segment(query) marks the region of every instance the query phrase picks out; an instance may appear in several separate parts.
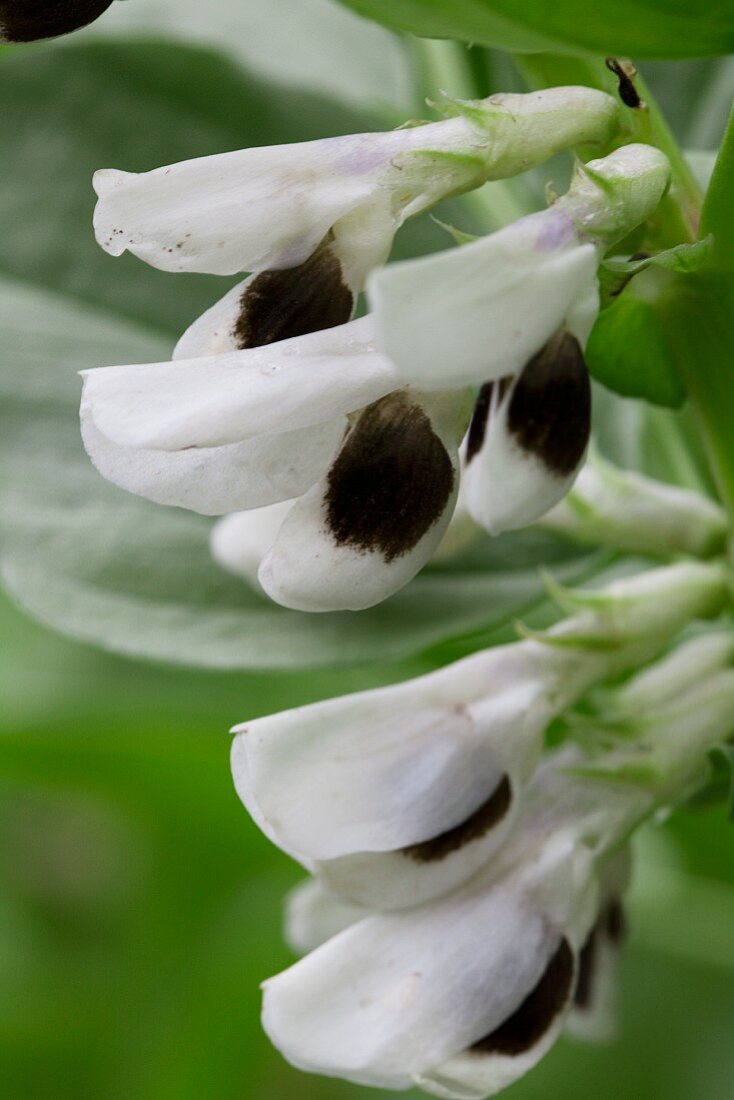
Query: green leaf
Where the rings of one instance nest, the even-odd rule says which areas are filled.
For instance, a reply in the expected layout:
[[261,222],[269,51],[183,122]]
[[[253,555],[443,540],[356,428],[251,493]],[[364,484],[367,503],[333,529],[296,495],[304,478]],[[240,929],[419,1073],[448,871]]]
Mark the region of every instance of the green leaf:
[[641,398],[653,404],[677,408],[685,401],[685,390],[675,366],[664,325],[654,304],[634,297],[626,291],[609,307],[602,311],[593,329],[586,348],[586,359],[591,375],[608,388],[623,396]]
[[715,240],[713,263],[717,270],[731,274],[734,270],[734,108],[731,113],[724,141],[720,149],[706,196],[701,219],[701,234],[713,234]]
[[516,0],[440,0],[341,0],[355,11],[387,26],[427,37],[456,38],[519,52],[546,50],[594,51],[609,54],[657,58],[677,58],[724,54],[734,51],[734,10],[728,0],[698,0],[694,5],[688,0],[609,0],[601,5],[591,5],[585,0],[524,0],[521,4]]

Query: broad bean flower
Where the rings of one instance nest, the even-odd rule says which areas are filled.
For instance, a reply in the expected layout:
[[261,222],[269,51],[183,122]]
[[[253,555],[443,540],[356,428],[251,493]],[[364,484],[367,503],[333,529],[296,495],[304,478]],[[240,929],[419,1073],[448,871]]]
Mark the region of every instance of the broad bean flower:
[[[471,420],[474,339],[465,337],[462,309],[435,310],[433,326],[453,342],[452,361],[439,388],[433,367],[426,368],[424,388],[414,385],[415,364],[376,349],[374,326],[389,331],[379,295],[376,315],[266,345],[233,349],[231,316],[242,296],[238,290],[193,326],[180,343],[173,362],[86,371],[81,421],[87,450],[103,474],[124,487],[160,501],[211,513],[248,510],[296,497],[259,569],[260,584],[278,603],[304,610],[360,609],[375,604],[406,584],[434,553],[448,527],[459,489],[459,445],[471,421],[467,445],[467,494],[471,501],[474,470],[487,469],[474,496],[491,502],[495,483],[514,517],[505,527],[528,521],[558,498],[574,477],[588,441],[589,385],[581,347],[596,312],[595,273],[601,241],[624,234],[654,209],[667,183],[667,163],[661,153],[644,146],[629,146],[578,172],[567,195],[551,208],[450,254],[451,269],[490,320],[507,305],[498,263],[517,249],[520,265],[539,297],[542,325],[528,319],[532,334],[517,352],[515,337],[486,331],[484,377],[503,391],[496,409],[483,392]],[[435,286],[432,275],[425,284],[429,299]],[[520,377],[506,381],[513,363]],[[396,277],[401,286],[404,266],[399,264]],[[563,280],[573,270],[570,290]],[[442,256],[424,262],[442,265]]]
[[350,901],[382,909],[396,909],[445,893],[474,874],[511,833],[523,800],[523,792],[539,758],[545,731],[551,719],[572,705],[588,687],[654,653],[693,616],[717,614],[726,593],[721,566],[685,562],[618,581],[597,592],[568,596],[577,613],[551,630],[547,636],[483,651],[428,675],[393,686],[320,702],[236,726],[232,752],[233,777],[240,797],[260,827],[277,844]]
[[[304,959],[264,984],[263,1023],[274,1044],[299,1068],[391,1089],[405,1089],[415,1085],[441,1097],[478,1098],[495,1094],[529,1070],[552,1046],[570,1013],[589,1019],[603,995],[599,984],[621,930],[620,895],[627,879],[618,857],[611,855],[629,829],[653,804],[649,792],[632,788],[612,789],[565,774],[576,757],[568,750],[546,761],[530,783],[519,824],[504,850],[463,887],[436,901],[398,913],[373,913],[337,908],[330,918],[335,933]],[[298,919],[301,937],[313,941],[329,930],[325,915],[332,903],[324,896],[316,906],[312,896],[309,916],[302,911]]]

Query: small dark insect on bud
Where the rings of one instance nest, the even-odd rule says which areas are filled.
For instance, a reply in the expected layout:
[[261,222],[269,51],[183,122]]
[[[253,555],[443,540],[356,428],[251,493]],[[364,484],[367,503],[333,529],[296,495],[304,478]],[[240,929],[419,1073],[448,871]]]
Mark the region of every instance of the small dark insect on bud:
[[20,43],[59,36],[79,29],[94,21],[107,10],[113,0],[0,0],[0,41]]
[[618,93],[622,101],[626,106],[634,109],[642,106],[642,101],[635,87],[634,78],[637,74],[637,70],[631,61],[627,59],[618,59],[610,56],[605,59],[606,66],[618,78]]

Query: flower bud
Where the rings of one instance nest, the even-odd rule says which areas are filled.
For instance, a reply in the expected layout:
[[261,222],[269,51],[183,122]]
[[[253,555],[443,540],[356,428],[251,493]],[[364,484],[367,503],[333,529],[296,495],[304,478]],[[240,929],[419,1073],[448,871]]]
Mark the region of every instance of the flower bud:
[[616,549],[664,557],[683,554],[707,557],[723,551],[727,532],[726,516],[720,507],[696,492],[659,482],[633,471],[622,470],[605,461],[597,452],[593,451],[567,496],[540,520],[543,527],[585,543],[610,546]]

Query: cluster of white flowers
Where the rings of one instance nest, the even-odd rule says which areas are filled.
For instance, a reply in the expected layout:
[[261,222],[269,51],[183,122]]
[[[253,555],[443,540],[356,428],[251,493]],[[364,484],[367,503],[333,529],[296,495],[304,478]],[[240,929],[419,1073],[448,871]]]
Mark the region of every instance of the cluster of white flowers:
[[[652,213],[669,184],[665,155],[646,145],[627,145],[601,160],[578,166],[565,197],[488,237],[435,256],[381,268],[400,224],[443,198],[525,169],[578,142],[608,141],[616,124],[616,105],[609,95],[586,88],[557,88],[525,95],[496,95],[480,102],[447,102],[445,120],[395,131],[221,154],[136,175],[107,169],[96,173],[98,241],[114,255],[127,250],[165,271],[253,272],[191,326],[176,345],[171,362],[105,368],[86,372],[81,422],[87,451],[105,478],[156,501],[211,514],[251,512],[214,532],[218,560],[250,573],[256,545],[259,584],[273,600],[306,611],[357,610],[376,604],[404,586],[437,550],[455,513],[463,464],[465,505],[478,524],[493,533],[531,523],[565,494],[583,463],[590,432],[590,385],[582,349],[599,309],[596,270],[604,251]],[[350,320],[365,281],[372,312]]]
[[577,718],[578,744],[540,756],[545,728],[594,684],[650,658],[692,617],[717,615],[727,598],[722,565],[685,562],[615,582],[599,592],[569,596],[580,610],[542,637],[485,651],[409,683],[322,702],[236,727],[232,758],[236,790],[262,830],[314,876],[289,898],[286,928],[289,942],[306,957],[264,984],[263,1024],[274,1043],[298,1068],[386,1088],[420,1087],[436,1095],[464,1100],[494,1095],[537,1063],[566,1026],[582,1037],[605,1037],[613,1026],[611,973],[624,927],[621,897],[628,878],[628,842],[631,832],[661,806],[683,799],[707,781],[706,750],[731,733],[734,679],[730,633],[697,636],[604,699],[604,718]]
[[[609,973],[623,930],[620,896],[626,884],[629,834],[651,813],[704,781],[706,747],[727,734],[734,687],[730,639],[698,639],[618,690],[600,719],[571,723],[576,744],[542,755],[546,730],[598,686],[655,658],[692,619],[716,616],[727,599],[726,571],[718,559],[727,526],[716,504],[612,468],[593,453],[572,492],[589,447],[591,390],[583,349],[600,307],[596,270],[605,252],[653,214],[669,183],[669,163],[658,149],[634,143],[575,169],[567,193],[542,211],[439,255],[383,267],[398,227],[446,197],[525,170],[568,146],[613,140],[618,110],[612,98],[587,88],[560,88],[445,105],[446,119],[396,131],[222,154],[137,175],[105,169],[97,174],[97,240],[115,256],[127,250],[167,272],[251,273],[183,333],[170,361],[85,371],[81,416],[86,449],[105,478],[157,502],[226,517],[214,528],[212,551],[224,566],[254,580],[279,604],[306,611],[357,610],[379,603],[407,583],[434,554],[447,554],[482,530],[493,534],[539,521],[584,541],[685,560],[613,582],[597,592],[555,592],[572,615],[545,634],[484,651],[416,680],[263,718],[237,728],[231,763],[238,794],[263,832],[314,876],[289,900],[288,937],[307,957],[265,984],[264,1027],[287,1058],[301,1068],[395,1089],[416,1085],[443,1097],[476,1098],[494,1094],[536,1063],[567,1024],[583,1035],[609,1030]],[[364,288],[371,311],[351,319]]]

